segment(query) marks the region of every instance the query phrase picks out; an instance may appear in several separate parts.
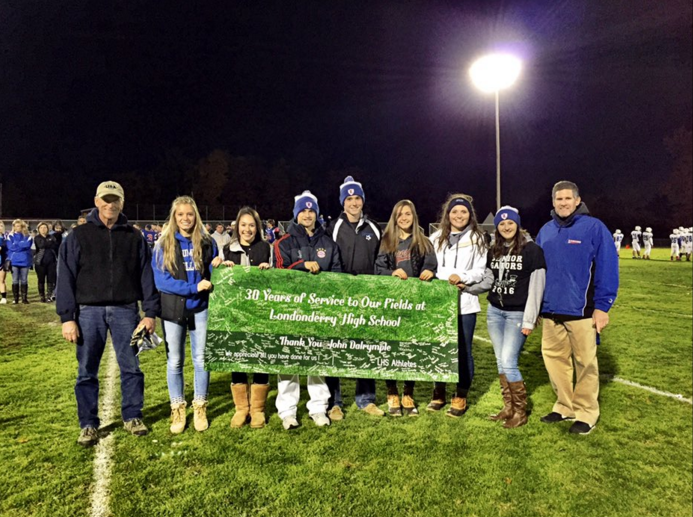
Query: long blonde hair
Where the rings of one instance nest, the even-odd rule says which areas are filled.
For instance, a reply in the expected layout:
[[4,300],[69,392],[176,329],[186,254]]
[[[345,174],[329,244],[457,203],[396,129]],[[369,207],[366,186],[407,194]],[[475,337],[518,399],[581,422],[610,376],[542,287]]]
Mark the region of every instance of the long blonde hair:
[[19,219],[15,219],[12,224],[12,230],[14,233],[14,226],[18,224],[21,226],[21,231],[25,236],[29,236],[28,225],[24,220]]
[[203,261],[202,246],[203,240],[209,238],[208,233],[203,224],[196,204],[193,198],[188,196],[179,196],[172,203],[169,215],[161,235],[155,246],[161,251],[159,261],[157,267],[168,270],[172,274],[176,274],[178,266],[176,260],[177,247],[176,234],[179,230],[176,221],[175,215],[177,208],[181,205],[190,205],[194,211],[195,217],[195,224],[191,233],[191,240],[193,244],[193,258],[197,271],[203,270]]
[[448,196],[445,202],[441,208],[439,223],[441,234],[438,243],[438,252],[447,244],[451,231],[451,225],[449,215],[453,202],[461,198],[468,202],[471,209],[469,211],[470,219],[465,229],[469,227],[472,234],[472,242],[479,247],[486,248],[486,242],[479,226],[475,210],[473,206],[473,198],[469,195],[461,193],[456,193]]
[[399,230],[397,224],[397,220],[401,212],[404,207],[409,207],[412,213],[412,226],[411,230],[412,238],[410,249],[418,251],[419,255],[423,256],[428,252],[432,250],[432,245],[420,227],[417,213],[413,202],[406,199],[398,202],[394,206],[389,220],[383,235],[381,242],[380,251],[387,253],[396,253],[399,242]]

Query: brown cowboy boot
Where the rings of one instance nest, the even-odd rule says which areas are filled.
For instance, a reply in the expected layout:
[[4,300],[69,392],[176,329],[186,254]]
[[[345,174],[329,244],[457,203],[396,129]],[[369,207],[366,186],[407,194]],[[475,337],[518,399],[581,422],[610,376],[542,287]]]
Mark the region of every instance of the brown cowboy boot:
[[513,414],[512,405],[512,399],[506,375],[504,374],[500,374],[499,377],[504,406],[500,412],[496,414],[490,415],[489,414],[488,418],[493,421],[506,420],[510,418]]
[[250,416],[251,418],[250,427],[255,429],[264,427],[266,423],[265,410],[266,401],[269,390],[269,384],[252,384],[250,387]]
[[526,387],[523,381],[509,383],[509,386],[512,398],[512,403],[513,415],[504,423],[503,427],[507,429],[519,427],[525,425],[528,421],[526,412],[527,400]]

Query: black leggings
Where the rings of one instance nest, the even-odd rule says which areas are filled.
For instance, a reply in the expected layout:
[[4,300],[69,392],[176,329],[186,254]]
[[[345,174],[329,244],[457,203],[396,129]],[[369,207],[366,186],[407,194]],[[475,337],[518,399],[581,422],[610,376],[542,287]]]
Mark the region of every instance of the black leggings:
[[[456,396],[466,398],[472,383],[474,372],[474,363],[472,353],[472,345],[477,313],[472,314],[458,315],[458,364],[459,380],[456,386]],[[445,389],[446,383],[436,382],[435,384],[436,388]]]
[[[244,372],[232,372],[232,384],[248,384],[248,374]],[[253,384],[269,384],[269,374],[263,373],[253,373]]]
[[57,272],[56,262],[48,265],[35,265],[38,280],[39,290],[41,291],[46,282],[50,285],[56,285],[56,270]]

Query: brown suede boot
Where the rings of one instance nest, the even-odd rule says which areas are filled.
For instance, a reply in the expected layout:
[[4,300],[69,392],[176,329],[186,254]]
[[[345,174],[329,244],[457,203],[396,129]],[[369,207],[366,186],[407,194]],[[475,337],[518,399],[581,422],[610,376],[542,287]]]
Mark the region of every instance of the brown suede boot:
[[526,388],[523,381],[509,383],[509,386],[512,398],[512,403],[513,415],[504,423],[503,427],[507,429],[519,427],[525,425],[528,421],[526,413],[527,399]]
[[445,383],[435,383],[431,401],[427,407],[427,411],[438,411],[442,409],[446,404],[446,387]]
[[265,410],[266,401],[269,390],[269,384],[252,384],[250,387],[250,416],[251,418],[250,427],[256,429],[264,427],[266,423]]
[[490,414],[488,418],[493,421],[506,420],[511,417],[513,413],[512,406],[512,399],[506,375],[504,374],[500,374],[499,377],[504,406],[500,412],[496,414],[491,415]]
[[246,424],[249,414],[249,393],[248,384],[231,384],[231,390],[235,406],[236,406],[236,411],[230,422],[230,428],[240,428]]

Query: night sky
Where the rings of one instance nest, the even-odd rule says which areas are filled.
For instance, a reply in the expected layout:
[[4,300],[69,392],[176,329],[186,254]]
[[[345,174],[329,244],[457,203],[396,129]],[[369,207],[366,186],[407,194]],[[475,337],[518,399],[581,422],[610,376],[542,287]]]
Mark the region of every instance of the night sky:
[[[525,66],[517,85],[501,94],[501,142],[504,202],[526,208],[545,201],[548,215],[550,186],[559,179],[574,179],[582,188],[585,201],[607,194],[623,204],[645,201],[672,172],[672,159],[662,141],[680,128],[692,128],[692,8],[689,0],[633,1],[622,0],[427,2],[124,2],[0,0],[0,175],[7,191],[47,171],[61,183],[73,185],[79,197],[46,192],[41,212],[50,215],[88,205],[97,182],[131,170],[153,175],[166,153],[176,152],[195,162],[219,148],[235,156],[256,156],[271,162],[309,152],[318,157],[313,174],[349,167],[361,168],[367,196],[370,183],[415,201],[430,219],[448,191],[463,191],[474,195],[481,217],[495,206],[495,141],[493,97],[475,90],[466,72],[473,59],[488,50],[503,49],[521,55]],[[270,216],[282,218],[305,185],[288,185],[287,203]],[[367,207],[380,218],[388,216],[392,205]],[[27,211],[36,211],[37,196],[29,196]],[[167,205],[172,198],[158,199],[155,191],[150,201]],[[393,203],[385,194],[370,198]],[[327,187],[337,198],[338,183]]]

